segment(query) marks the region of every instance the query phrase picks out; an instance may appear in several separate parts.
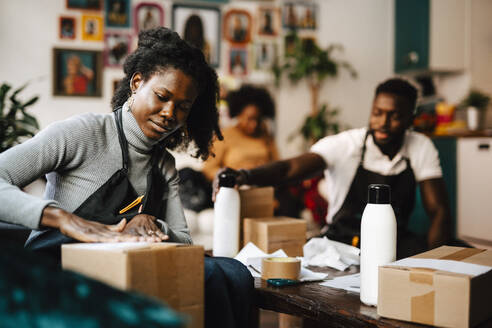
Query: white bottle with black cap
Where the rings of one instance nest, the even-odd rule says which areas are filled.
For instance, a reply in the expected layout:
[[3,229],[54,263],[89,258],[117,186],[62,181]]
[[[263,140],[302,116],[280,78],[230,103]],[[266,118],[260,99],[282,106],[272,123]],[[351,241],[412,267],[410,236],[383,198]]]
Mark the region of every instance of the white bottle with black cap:
[[236,183],[235,176],[227,173],[223,173],[219,175],[219,190],[216,196],[214,207],[214,222],[213,245],[213,256],[235,257],[238,252],[239,248],[239,235],[240,213],[240,199],[238,191],[234,187]]
[[368,188],[368,203],[365,208],[361,220],[361,249],[360,268],[361,282],[360,299],[365,305],[377,306],[378,288],[378,267],[394,261],[396,257],[396,244],[397,228],[395,215],[391,203],[391,190],[389,185],[379,184],[371,184]]

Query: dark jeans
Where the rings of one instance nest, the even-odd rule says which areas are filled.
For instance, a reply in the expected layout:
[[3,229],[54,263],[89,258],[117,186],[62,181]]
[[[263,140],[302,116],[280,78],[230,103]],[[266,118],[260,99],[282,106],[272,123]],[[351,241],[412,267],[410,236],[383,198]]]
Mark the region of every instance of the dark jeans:
[[249,326],[249,322],[254,288],[254,280],[251,274],[243,264],[236,260],[230,258],[218,257],[206,257],[204,262],[205,280],[205,328],[245,328]]

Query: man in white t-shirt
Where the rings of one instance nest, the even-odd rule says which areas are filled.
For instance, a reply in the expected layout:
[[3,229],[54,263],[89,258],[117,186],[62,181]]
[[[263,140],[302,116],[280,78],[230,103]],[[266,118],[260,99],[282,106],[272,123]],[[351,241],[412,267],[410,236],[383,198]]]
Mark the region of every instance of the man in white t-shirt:
[[[249,170],[229,171],[237,174],[238,185],[245,184],[263,186],[280,184],[307,179],[324,172],[329,206],[327,218],[328,228],[326,234],[329,238],[358,246],[360,231],[360,219],[367,200],[368,185],[374,183],[383,183],[391,186],[391,201],[397,218],[398,232],[398,241],[397,254],[398,258],[409,256],[440,245],[448,241],[450,237],[450,214],[448,200],[437,151],[428,137],[410,130],[417,99],[417,89],[405,80],[394,78],[383,82],[376,89],[369,120],[369,127],[349,130],[332,136],[328,136],[315,143],[308,152],[294,158],[275,162]],[[422,199],[426,211],[432,222],[426,240],[413,234],[407,229],[408,221],[414,206],[417,183],[420,187]]]

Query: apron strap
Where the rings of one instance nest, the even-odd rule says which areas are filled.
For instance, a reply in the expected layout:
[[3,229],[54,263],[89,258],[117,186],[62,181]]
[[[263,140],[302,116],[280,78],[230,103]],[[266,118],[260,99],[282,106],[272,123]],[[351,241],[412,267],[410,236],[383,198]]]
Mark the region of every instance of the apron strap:
[[119,141],[121,147],[120,147],[122,151],[122,161],[123,161],[122,165],[124,170],[128,172],[128,164],[129,160],[128,149],[128,144],[123,132],[122,117],[122,108],[120,107],[114,111],[114,113],[117,129]]
[[362,168],[363,167],[363,163],[366,151],[366,144],[367,138],[369,134],[369,130],[368,130],[365,135],[363,142],[362,150],[361,152],[361,156],[359,164]]

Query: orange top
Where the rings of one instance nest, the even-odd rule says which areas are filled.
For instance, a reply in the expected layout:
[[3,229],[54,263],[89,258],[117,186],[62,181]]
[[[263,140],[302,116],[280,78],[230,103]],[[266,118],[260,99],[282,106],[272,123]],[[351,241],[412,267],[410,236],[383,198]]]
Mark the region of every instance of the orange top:
[[224,141],[215,141],[213,150],[215,157],[210,156],[208,160],[205,162],[202,170],[207,179],[212,180],[219,169],[225,167],[229,167],[233,169],[250,169],[276,160],[279,158],[277,149],[272,137],[268,136],[258,137],[253,137],[246,135],[237,127],[230,127],[223,131]]

